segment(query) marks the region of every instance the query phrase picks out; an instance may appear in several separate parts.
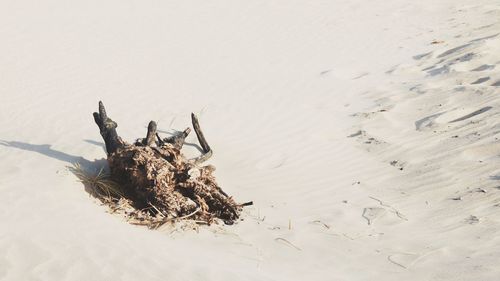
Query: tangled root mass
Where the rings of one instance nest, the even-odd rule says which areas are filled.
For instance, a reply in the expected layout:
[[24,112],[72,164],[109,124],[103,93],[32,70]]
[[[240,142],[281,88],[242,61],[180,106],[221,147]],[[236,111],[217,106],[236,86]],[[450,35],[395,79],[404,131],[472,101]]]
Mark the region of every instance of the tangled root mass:
[[116,132],[117,124],[108,117],[103,104],[99,101],[99,112],[94,112],[94,119],[105,142],[112,179],[118,183],[122,190],[123,198],[116,198],[108,201],[116,207],[125,202],[133,210],[126,213],[136,221],[143,221],[144,224],[157,227],[166,222],[181,219],[189,219],[202,223],[210,224],[219,219],[228,224],[232,224],[239,219],[243,207],[253,203],[238,204],[219,187],[213,174],[215,169],[212,165],[200,166],[207,159],[212,155],[212,150],[205,139],[196,116],[192,114],[193,127],[204,153],[196,159],[187,159],[181,152],[184,141],[192,129],[189,128],[178,134],[168,138],[162,139],[156,131],[156,124],[153,120],[149,124],[146,138],[140,139],[133,144],[129,144],[123,141]]

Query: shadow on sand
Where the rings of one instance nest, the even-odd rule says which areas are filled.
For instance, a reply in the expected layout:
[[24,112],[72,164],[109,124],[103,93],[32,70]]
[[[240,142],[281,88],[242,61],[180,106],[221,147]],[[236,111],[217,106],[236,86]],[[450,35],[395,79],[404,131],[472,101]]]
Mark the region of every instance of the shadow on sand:
[[94,168],[101,167],[107,163],[106,159],[102,159],[93,161],[90,161],[80,156],[76,156],[60,151],[54,149],[48,144],[32,144],[23,142],[13,141],[8,141],[0,140],[0,145],[7,147],[28,151],[35,152],[46,156],[55,159],[65,162],[71,165],[78,163],[83,166],[87,168]]
[[[76,156],[60,151],[54,149],[48,144],[33,144],[15,141],[8,141],[0,140],[0,145],[7,147],[38,153],[51,158],[68,163],[65,167],[79,179],[81,179],[81,173],[93,174],[98,173],[101,169],[108,170],[108,165],[107,160],[104,158],[93,161],[90,161],[80,156]],[[96,198],[95,190],[86,184],[84,184],[84,190],[92,196]],[[90,143],[100,146],[104,144],[98,142],[85,140]]]

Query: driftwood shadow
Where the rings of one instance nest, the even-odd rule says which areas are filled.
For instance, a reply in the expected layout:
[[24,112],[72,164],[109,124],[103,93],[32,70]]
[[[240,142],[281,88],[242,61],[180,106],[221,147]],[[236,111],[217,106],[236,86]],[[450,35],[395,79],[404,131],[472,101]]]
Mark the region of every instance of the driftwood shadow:
[[38,153],[57,160],[65,162],[72,165],[78,163],[83,166],[91,168],[92,167],[101,167],[108,162],[106,160],[105,158],[93,161],[90,161],[84,158],[84,157],[72,155],[58,150],[53,149],[50,144],[33,144],[24,142],[14,141],[10,141],[0,140],[0,145],[7,147]]
[[[96,172],[102,169],[108,169],[108,164],[106,158],[98,159],[91,161],[84,158],[84,157],[72,155],[58,150],[53,149],[50,144],[33,144],[24,142],[14,141],[10,141],[0,140],[0,145],[11,148],[23,150],[38,153],[51,158],[61,161],[65,162],[69,165],[66,166],[70,172],[74,174],[79,179],[78,173],[79,173],[78,169],[89,172]],[[95,190],[91,187],[85,184],[84,185],[84,190],[90,195],[95,197]],[[97,141],[96,144],[101,145]],[[79,168],[75,167],[79,166]]]
[[84,139],[84,141],[90,144],[92,144],[103,148],[104,152],[106,152],[105,149],[105,144],[101,142],[93,140],[88,139]]

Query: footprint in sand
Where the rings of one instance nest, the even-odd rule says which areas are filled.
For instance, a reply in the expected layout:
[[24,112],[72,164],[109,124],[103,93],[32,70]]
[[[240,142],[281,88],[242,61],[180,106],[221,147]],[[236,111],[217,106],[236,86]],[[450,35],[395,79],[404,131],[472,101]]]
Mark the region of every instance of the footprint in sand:
[[366,76],[370,74],[369,72],[364,72],[358,75],[353,78],[352,79],[352,80],[356,80]]
[[466,120],[476,116],[484,113],[492,109],[492,107],[491,106],[487,106],[476,110],[469,108],[462,108],[453,110],[445,113],[438,117],[435,121],[438,123],[454,123]]
[[476,56],[475,54],[471,52],[472,53],[468,53],[455,59],[454,62],[466,62],[471,60]]
[[483,113],[488,111],[493,108],[491,106],[487,106],[463,116],[459,118],[455,119],[451,121],[448,122],[451,123],[452,123],[466,120],[475,116]]
[[360,130],[346,137],[351,138],[352,138],[356,140],[361,146],[364,149],[369,152],[370,152],[385,148],[388,146],[388,143],[382,140],[376,138],[367,134],[364,130]]
[[389,164],[394,167],[395,167],[399,170],[403,171],[405,167],[405,163],[401,162],[398,160],[394,160],[389,163]]
[[419,94],[425,94],[427,91],[424,89],[422,84],[418,84],[409,88],[409,91]]
[[387,74],[392,74],[397,70],[399,69],[400,65],[398,65],[400,64],[396,65],[390,68],[390,69],[385,72]]
[[345,80],[354,80],[359,79],[366,76],[370,74],[369,72],[361,71],[358,70],[353,68],[336,68],[332,69],[326,70],[320,73],[320,76],[324,76],[327,75],[338,79]]
[[494,24],[487,24],[489,25],[485,25],[475,28],[473,29],[475,30],[479,30],[486,29],[490,27],[494,26]]
[[465,223],[472,225],[478,224],[480,222],[480,218],[476,217],[478,216],[470,215],[469,217],[465,219]]
[[260,170],[262,170],[275,169],[280,167],[285,163],[287,159],[287,155],[283,153],[273,153],[263,158],[256,163],[256,168]]
[[479,72],[477,71],[482,71],[491,70],[495,68],[495,65],[491,65],[486,64],[482,65],[478,67],[471,70],[472,71]]
[[500,144],[498,143],[489,143],[491,144],[487,144],[476,146],[466,149],[461,153],[464,158],[469,160],[478,161],[489,161],[487,160],[497,161],[498,157],[500,153]]
[[433,52],[429,52],[425,53],[413,56],[413,59],[416,60],[420,60],[426,57],[429,57],[432,53]]
[[475,85],[476,84],[480,84],[485,82],[491,79],[489,78],[491,77],[483,77],[481,78],[480,78],[471,83],[471,84]]
[[417,131],[422,131],[426,128],[432,128],[435,123],[434,122],[437,118],[444,114],[444,112],[440,113],[439,113],[428,116],[418,120],[415,122],[415,126]]
[[474,39],[469,42],[472,42],[470,43],[475,42],[483,41],[488,40],[496,37],[500,34],[493,34],[495,35],[491,35],[487,36]]
[[437,58],[442,58],[451,55],[455,53],[463,50],[467,48],[471,45],[471,43],[467,43],[469,44],[462,45],[448,50],[444,52],[437,56]]
[[445,65],[438,68],[432,69],[428,71],[427,70],[428,75],[433,76],[441,75],[442,74],[446,74],[450,72],[450,67],[447,65]]
[[362,215],[367,221],[368,225],[372,225],[374,221],[378,218],[382,216],[386,213],[386,210],[384,208],[376,207],[370,207],[368,208],[364,208]]
[[[468,62],[475,58],[477,56],[474,52],[470,52],[451,59],[444,58],[438,62],[431,66],[425,68],[421,70],[424,71],[430,76],[435,76],[449,73],[456,68],[458,64],[464,62]],[[451,51],[455,49],[452,49],[448,51]],[[442,55],[446,53],[446,52],[442,54]]]

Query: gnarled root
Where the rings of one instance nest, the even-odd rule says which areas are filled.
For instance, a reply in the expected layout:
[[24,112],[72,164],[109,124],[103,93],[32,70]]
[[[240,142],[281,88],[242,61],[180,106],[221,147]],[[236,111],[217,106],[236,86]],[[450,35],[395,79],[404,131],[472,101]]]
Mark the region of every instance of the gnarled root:
[[[156,131],[156,123],[151,120],[146,137],[132,145],[125,144],[116,133],[116,124],[108,118],[101,102],[99,104],[100,114],[93,113],[105,141],[108,154],[108,161],[112,176],[122,186],[126,198],[130,200],[137,210],[146,210],[154,217],[161,217],[164,222],[182,218],[187,218],[211,224],[215,219],[221,219],[227,224],[231,224],[238,220],[243,206],[248,206],[252,203],[238,204],[219,187],[213,175],[214,167],[210,166],[199,167],[198,165],[209,158],[213,153],[202,132],[196,115],[192,114],[193,127],[203,150],[203,154],[193,160],[187,160],[181,152],[185,139],[191,130],[188,128],[178,135],[162,140]],[[103,127],[112,129],[103,133]],[[112,125],[106,125],[106,122],[113,122]]]

